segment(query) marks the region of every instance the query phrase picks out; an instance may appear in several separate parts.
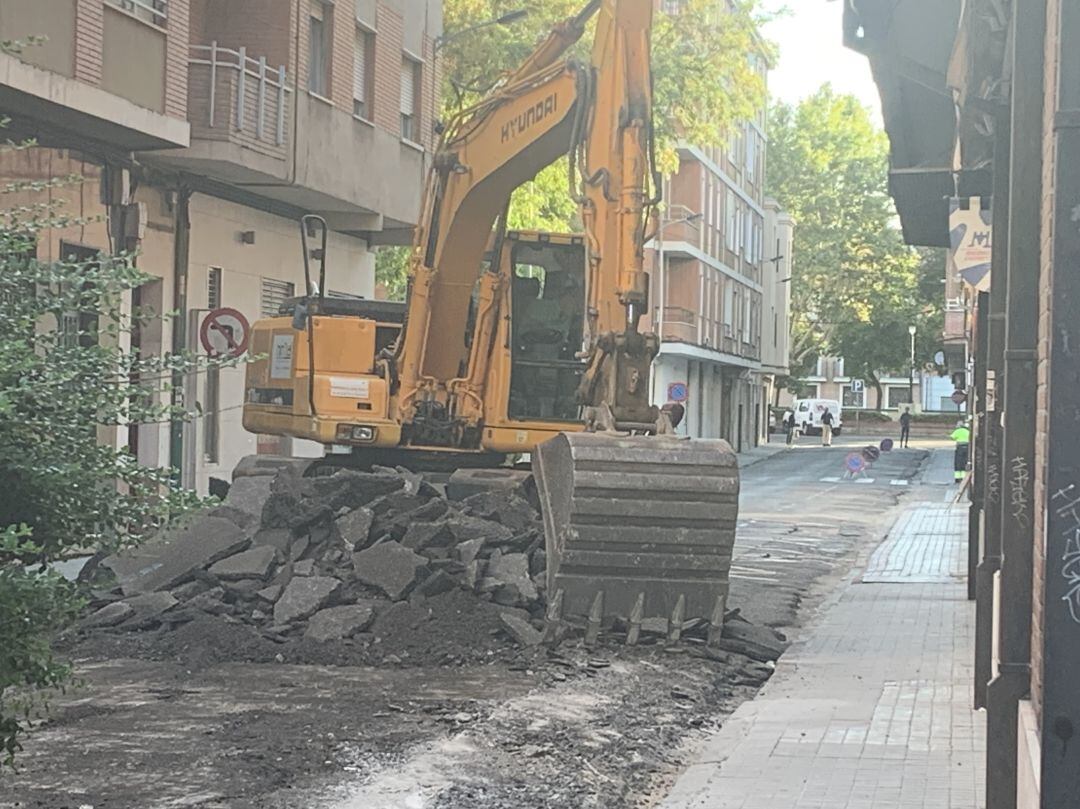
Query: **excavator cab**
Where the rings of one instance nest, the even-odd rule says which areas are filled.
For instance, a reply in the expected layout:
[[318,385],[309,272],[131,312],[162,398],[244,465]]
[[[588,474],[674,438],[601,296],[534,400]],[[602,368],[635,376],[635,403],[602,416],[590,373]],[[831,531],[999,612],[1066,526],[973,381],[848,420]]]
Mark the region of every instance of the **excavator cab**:
[[506,241],[510,300],[511,362],[508,418],[515,420],[552,420],[568,422],[583,421],[576,394],[586,364],[579,358],[583,345],[583,325],[585,321],[585,295],[584,286],[585,252],[580,237],[523,238],[523,234],[512,233]]

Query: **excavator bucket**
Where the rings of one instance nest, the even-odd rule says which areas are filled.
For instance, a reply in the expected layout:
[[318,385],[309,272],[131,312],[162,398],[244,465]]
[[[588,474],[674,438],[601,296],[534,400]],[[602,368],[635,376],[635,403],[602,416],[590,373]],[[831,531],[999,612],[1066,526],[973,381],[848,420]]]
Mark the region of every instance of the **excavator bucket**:
[[565,616],[588,616],[586,641],[594,640],[599,629],[622,619],[628,628],[627,641],[634,644],[644,619],[666,618],[669,640],[677,640],[685,623],[700,618],[710,622],[710,638],[719,637],[729,588],[729,577],[738,511],[739,477],[737,458],[727,443],[719,440],[688,440],[671,437],[625,437],[602,433],[564,433],[538,446],[533,454],[533,469],[542,505],[546,537],[549,632]]

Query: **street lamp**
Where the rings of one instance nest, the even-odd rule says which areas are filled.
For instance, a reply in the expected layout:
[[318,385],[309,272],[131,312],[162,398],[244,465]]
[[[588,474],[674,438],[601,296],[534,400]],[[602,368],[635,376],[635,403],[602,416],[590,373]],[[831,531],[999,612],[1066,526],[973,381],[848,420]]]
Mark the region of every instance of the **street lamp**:
[[915,337],[917,330],[916,325],[909,325],[908,330],[910,337],[910,351],[909,374],[909,402],[914,407],[914,380],[915,358]]
[[529,9],[518,9],[506,13],[498,17],[471,25],[447,35],[443,34],[437,37],[434,44],[434,53],[436,53],[449,42],[471,32],[495,25],[507,26],[529,15]]

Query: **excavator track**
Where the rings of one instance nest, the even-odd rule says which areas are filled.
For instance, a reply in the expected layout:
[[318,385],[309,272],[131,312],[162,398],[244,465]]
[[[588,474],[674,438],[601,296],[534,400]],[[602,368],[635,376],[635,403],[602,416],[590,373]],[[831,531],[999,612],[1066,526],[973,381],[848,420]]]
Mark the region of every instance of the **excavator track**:
[[533,467],[542,506],[546,537],[549,625],[569,616],[588,616],[586,638],[619,619],[627,622],[629,642],[635,642],[643,619],[667,618],[669,639],[676,640],[684,623],[700,618],[710,623],[710,637],[718,637],[726,605],[738,509],[739,477],[737,458],[727,443],[719,440],[688,440],[671,437],[627,437],[601,433],[564,433],[538,446],[533,455]]

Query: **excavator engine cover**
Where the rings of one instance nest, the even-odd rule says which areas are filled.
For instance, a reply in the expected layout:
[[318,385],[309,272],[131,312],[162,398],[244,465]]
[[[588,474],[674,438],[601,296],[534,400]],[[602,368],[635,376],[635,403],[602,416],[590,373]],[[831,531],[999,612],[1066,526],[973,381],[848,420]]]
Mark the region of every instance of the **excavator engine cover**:
[[719,440],[689,440],[663,436],[621,436],[609,433],[564,433],[538,446],[533,454],[533,468],[542,505],[546,538],[548,600],[560,615],[590,615],[590,622],[610,626],[615,618],[626,619],[632,630],[645,618],[666,618],[676,639],[683,622],[704,618],[718,635],[726,605],[738,509],[739,477],[737,458],[727,442]]

